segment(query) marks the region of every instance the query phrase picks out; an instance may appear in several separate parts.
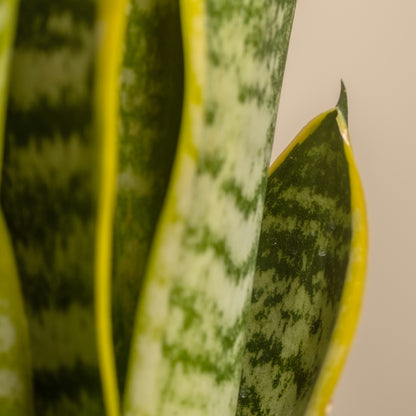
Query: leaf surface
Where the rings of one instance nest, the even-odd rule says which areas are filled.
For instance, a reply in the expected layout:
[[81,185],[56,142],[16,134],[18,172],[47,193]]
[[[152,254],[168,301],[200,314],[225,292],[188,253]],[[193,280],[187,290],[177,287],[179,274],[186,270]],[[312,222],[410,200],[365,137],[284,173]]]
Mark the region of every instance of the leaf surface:
[[[33,363],[33,381],[36,413],[43,415],[104,415],[104,403],[100,371],[111,368],[111,315],[105,283],[109,280],[95,268],[103,263],[95,259],[96,251],[103,254],[106,250],[96,246],[96,231],[102,229],[102,223],[97,227],[98,216],[111,211],[105,206],[101,207],[102,183],[101,171],[103,154],[118,139],[110,125],[110,142],[97,129],[97,113],[103,113],[116,102],[114,95],[104,93],[104,99],[96,102],[97,78],[96,69],[98,48],[108,32],[113,14],[108,12],[108,0],[72,0],[54,1],[34,0],[22,2],[19,11],[16,39],[12,62],[5,141],[5,151],[1,200],[15,253],[27,315]],[[100,67],[102,77],[113,86],[114,82],[106,75],[120,61],[112,54]],[[110,2],[115,12],[120,8],[122,16],[125,9],[122,2]],[[106,398],[114,405],[114,396],[107,396],[107,391],[117,392],[105,386]],[[96,297],[94,292],[97,279],[101,290]],[[107,324],[105,328],[96,325],[96,319]],[[116,377],[104,376],[106,383]],[[110,36],[109,44],[116,38]],[[121,51],[120,44],[115,52]]]
[[[5,416],[24,416],[33,414],[33,408],[30,352],[27,324],[13,250],[4,217],[2,208],[0,204],[0,404],[1,414]],[[10,57],[13,43],[16,21],[18,1],[10,0],[0,3],[0,139],[0,188],[3,156],[4,124],[7,99]]]
[[183,59],[178,0],[161,1],[152,1],[133,1],[129,2],[127,29],[123,48],[124,54],[121,74],[120,97],[120,139],[118,163],[117,198],[116,213],[114,223],[114,259],[112,293],[114,337],[119,387],[123,392],[136,309],[147,262],[150,247],[167,189],[177,145],[182,108],[183,82]]
[[350,343],[357,320],[359,305],[361,299],[366,253],[366,228],[365,211],[361,187],[350,147],[346,122],[343,115],[346,111],[346,95],[343,87],[340,101],[343,105],[320,115],[305,127],[289,147],[272,166],[269,178],[255,275],[237,414],[258,416],[272,414],[303,415],[308,409],[309,415],[323,415]]
[[180,1],[181,22],[184,50],[185,93],[179,141],[171,179],[151,250],[137,313],[124,400],[124,415],[233,415],[235,411],[244,342],[244,333],[252,281],[275,118],[295,3],[291,1],[248,1],[243,5],[226,1],[193,1]]

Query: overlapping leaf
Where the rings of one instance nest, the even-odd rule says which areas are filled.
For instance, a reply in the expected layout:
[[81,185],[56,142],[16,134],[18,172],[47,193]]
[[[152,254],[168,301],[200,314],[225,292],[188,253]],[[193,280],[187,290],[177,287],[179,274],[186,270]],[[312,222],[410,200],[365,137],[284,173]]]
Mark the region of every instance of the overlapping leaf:
[[272,167],[269,179],[254,284],[237,415],[293,414],[323,415],[353,335],[362,293],[362,285],[365,266],[366,236],[365,211],[361,187],[352,156],[344,114],[347,109],[345,92],[343,88],[338,107],[321,115],[308,124]]
[[155,0],[146,2],[132,1],[129,5],[127,28],[123,49],[124,54],[120,90],[120,135],[116,215],[114,221],[114,277],[112,287],[114,342],[120,391],[124,391],[124,385],[135,314],[150,247],[165,196],[177,145],[182,108],[183,82],[183,61],[178,0],[173,0],[162,2]]
[[274,130],[275,118],[295,1],[248,1],[243,4],[220,0],[208,1],[181,1],[180,5],[184,50],[185,93],[179,142],[168,192],[153,242],[141,295],[131,353],[125,400],[125,414],[168,415],[234,415],[244,343],[244,333],[266,184],[268,162]]

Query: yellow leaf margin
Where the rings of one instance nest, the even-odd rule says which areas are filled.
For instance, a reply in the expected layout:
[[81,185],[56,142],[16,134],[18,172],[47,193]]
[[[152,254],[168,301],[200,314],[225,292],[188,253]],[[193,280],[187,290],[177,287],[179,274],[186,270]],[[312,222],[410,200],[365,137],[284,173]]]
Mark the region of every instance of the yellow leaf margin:
[[368,230],[364,195],[358,171],[353,156],[346,121],[340,109],[336,108],[338,113],[337,118],[339,128],[344,141],[344,150],[349,167],[351,194],[352,224],[352,239],[350,257],[338,316],[331,339],[328,351],[306,412],[305,416],[323,416],[329,411],[331,398],[350,350],[358,322],[363,297],[367,262],[368,240]]
[[96,80],[94,101],[95,107],[95,125],[97,137],[101,144],[99,183],[99,193],[95,247],[95,313],[98,356],[101,375],[103,396],[107,416],[118,416],[120,412],[120,401],[117,383],[112,331],[111,304],[112,243],[113,239],[113,220],[115,208],[118,147],[119,91],[119,81],[126,21],[127,0],[100,0],[98,4],[98,50],[96,72]]

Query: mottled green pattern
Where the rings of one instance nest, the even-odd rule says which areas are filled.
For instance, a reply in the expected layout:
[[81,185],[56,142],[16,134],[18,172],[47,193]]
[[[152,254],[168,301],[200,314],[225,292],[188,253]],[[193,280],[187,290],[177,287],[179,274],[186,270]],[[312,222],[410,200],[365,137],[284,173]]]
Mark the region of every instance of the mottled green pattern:
[[[0,206],[0,413],[4,416],[29,416],[33,414],[32,384],[29,339],[26,319],[14,255],[8,231],[5,222],[1,205]],[[16,0],[8,0],[0,2],[0,186],[1,188],[5,110],[7,102],[8,80],[10,59],[14,36],[18,3]]]
[[140,290],[151,242],[167,188],[179,133],[179,127],[182,108],[183,80],[183,63],[178,4],[177,0],[159,1],[131,0],[128,11],[128,19],[121,82],[121,103],[120,146],[118,185],[118,196],[115,223],[114,279],[112,292],[114,340],[120,391],[123,391],[134,320]]
[[92,133],[92,100],[96,6],[94,0],[65,0],[59,1],[23,0],[20,8],[16,44],[13,56],[7,121],[2,193],[1,197],[6,219],[11,233],[27,311],[34,371],[35,408],[39,415],[102,415],[101,388],[97,363],[93,314],[93,259],[96,186],[94,177],[98,144]]
[[336,118],[339,110],[334,110],[325,116],[317,129],[301,143],[297,143],[269,178],[253,291],[238,408],[237,414],[258,416],[275,415],[303,415],[325,355],[336,318],[348,265],[351,240],[351,207],[349,170],[344,151],[344,144]]
[[[186,58],[196,64],[189,72],[196,71],[196,78],[202,80],[201,103],[185,102],[185,116],[190,117],[192,136],[179,143],[175,180],[168,192],[168,208],[163,214],[157,242],[152,251],[154,269],[147,275],[138,315],[130,372],[126,388],[125,415],[174,415],[231,415],[235,412],[244,343],[244,330],[251,289],[269,160],[278,100],[294,9],[294,1],[259,1],[233,2],[222,0],[209,0],[204,3],[206,13],[196,27],[203,32],[205,44],[193,45],[193,34],[189,32],[190,51],[207,52],[201,57],[191,55]],[[201,2],[181,1],[181,8],[192,7]],[[194,158],[188,154],[187,145],[195,147]]]

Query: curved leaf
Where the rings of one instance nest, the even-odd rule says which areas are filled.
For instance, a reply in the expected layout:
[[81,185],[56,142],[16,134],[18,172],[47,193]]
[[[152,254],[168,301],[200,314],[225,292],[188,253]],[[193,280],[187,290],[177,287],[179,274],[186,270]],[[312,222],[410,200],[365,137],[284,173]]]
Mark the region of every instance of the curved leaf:
[[276,112],[295,2],[291,1],[247,1],[244,5],[223,0],[180,1],[184,53],[185,91],[180,136],[170,184],[152,247],[137,314],[125,393],[125,415],[232,415],[235,411],[244,342],[244,334],[256,254],[269,157],[274,130]]
[[346,96],[343,88],[340,101],[345,104],[342,112],[338,107],[319,116],[307,125],[274,164],[270,171],[253,291],[237,415],[260,415],[274,414],[303,415],[308,408],[308,415],[322,415],[345,357],[356,324],[362,291],[366,254],[366,233],[365,210],[359,179],[351,153],[346,122],[343,115],[346,109]]

